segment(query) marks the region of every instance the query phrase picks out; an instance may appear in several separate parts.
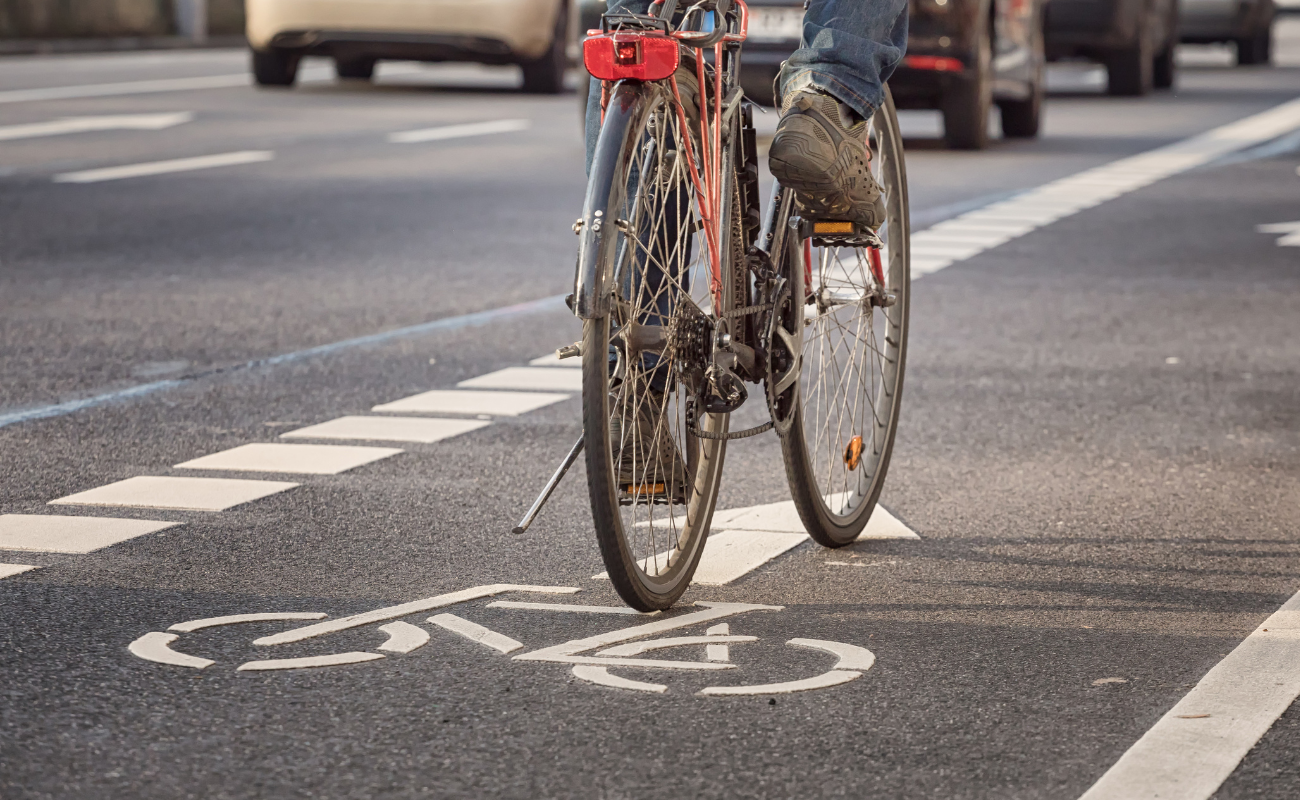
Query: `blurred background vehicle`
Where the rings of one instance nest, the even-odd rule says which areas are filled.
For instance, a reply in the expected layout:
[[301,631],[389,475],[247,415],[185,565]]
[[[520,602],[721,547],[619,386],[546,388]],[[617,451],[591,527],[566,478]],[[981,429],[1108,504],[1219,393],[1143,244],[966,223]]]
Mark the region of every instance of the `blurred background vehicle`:
[[1272,31],[1276,10],[1274,0],[1180,0],[1180,41],[1191,43],[1234,43],[1236,47],[1237,63],[1241,65],[1269,64],[1272,56]]
[[1179,39],[1179,0],[1051,0],[1048,8],[1046,29],[1048,58],[1052,60],[1082,57],[1103,63],[1107,70],[1109,95],[1138,96],[1147,94],[1154,88],[1170,88],[1174,83],[1176,70],[1174,52]]
[[255,81],[262,86],[290,86],[295,82],[298,65],[304,54],[332,57],[339,78],[370,80],[378,60],[459,61],[492,64],[519,64],[523,74],[523,91],[537,93],[560,93],[569,59],[566,52],[569,0],[246,0],[247,32]]
[[[1038,134],[1045,84],[1044,3],[1037,0],[913,0],[910,9],[910,32],[907,57],[889,82],[899,109],[939,109],[943,114],[945,138],[951,148],[981,149],[988,144],[988,116],[993,105],[999,106],[1003,134],[1012,137],[1033,137]],[[799,0],[747,0],[750,11],[749,36],[743,52],[741,82],[747,96],[755,102],[774,107],[774,81],[782,63],[800,44],[804,8]],[[580,0],[581,31],[598,27],[605,0]]]

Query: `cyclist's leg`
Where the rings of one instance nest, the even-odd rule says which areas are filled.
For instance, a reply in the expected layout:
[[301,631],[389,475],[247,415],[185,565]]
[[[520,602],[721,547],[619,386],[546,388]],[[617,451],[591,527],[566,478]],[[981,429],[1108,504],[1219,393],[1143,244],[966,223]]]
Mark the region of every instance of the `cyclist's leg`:
[[811,0],[805,15],[803,37],[800,48],[784,64],[779,80],[779,93],[782,98],[802,90],[814,88],[835,97],[850,107],[864,120],[883,103],[883,85],[904,57],[908,33],[908,0]]

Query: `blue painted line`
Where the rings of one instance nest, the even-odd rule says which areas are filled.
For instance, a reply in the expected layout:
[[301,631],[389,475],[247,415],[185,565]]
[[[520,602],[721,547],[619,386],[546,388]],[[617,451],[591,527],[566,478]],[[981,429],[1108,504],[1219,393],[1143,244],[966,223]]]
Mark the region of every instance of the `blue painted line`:
[[264,367],[272,367],[310,358],[329,355],[352,348],[386,343],[393,340],[478,326],[502,319],[564,308],[564,295],[556,295],[514,305],[457,316],[364,336],[196,373],[179,378],[153,382],[55,404],[0,413],[0,428],[15,424],[67,415],[82,410],[169,390],[203,378]]

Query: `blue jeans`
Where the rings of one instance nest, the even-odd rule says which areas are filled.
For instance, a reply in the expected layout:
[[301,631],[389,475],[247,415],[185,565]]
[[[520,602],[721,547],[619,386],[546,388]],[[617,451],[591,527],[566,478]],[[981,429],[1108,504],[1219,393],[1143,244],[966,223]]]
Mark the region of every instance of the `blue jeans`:
[[[865,119],[883,103],[883,86],[905,55],[908,32],[908,0],[811,0],[805,14],[801,45],[785,63],[779,78],[779,95],[783,97],[809,87],[815,87],[845,103]],[[588,168],[600,126],[600,83],[592,80],[586,122]],[[609,0],[609,9],[646,14],[651,0]]]

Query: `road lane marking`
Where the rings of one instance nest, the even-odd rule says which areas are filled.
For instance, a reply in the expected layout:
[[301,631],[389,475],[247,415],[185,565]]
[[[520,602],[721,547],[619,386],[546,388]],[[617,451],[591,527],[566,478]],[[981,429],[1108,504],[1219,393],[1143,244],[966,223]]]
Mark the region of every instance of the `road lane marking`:
[[1151,728],[1082,796],[1081,800],[1135,800],[1139,798],[1177,798],[1181,800],[1208,800],[1300,694],[1300,592],[1262,623]]
[[[732,527],[755,531],[766,531],[792,533],[804,533],[803,525],[792,500],[774,503],[719,511],[714,512],[713,523],[714,527]],[[881,539],[920,539],[918,535],[895,517],[882,506],[877,505],[867,525],[856,541]]]
[[427,631],[419,627],[403,621],[396,621],[379,627],[379,630],[389,635],[389,639],[376,649],[383,651],[404,654],[412,652],[427,643],[431,637]]
[[581,356],[576,356],[563,359],[560,359],[556,353],[552,353],[530,360],[528,365],[538,367],[553,367],[580,368],[582,364]]
[[255,639],[253,645],[268,646],[289,643],[382,621],[386,621],[467,601],[511,591],[550,594],[572,594],[581,590],[576,587],[564,587],[504,584],[493,584],[480,586],[401,604],[299,628]]
[[[557,612],[576,613],[610,614],[619,615],[642,616],[642,612],[625,606],[617,607],[597,606],[509,601],[495,601],[487,604],[487,608],[499,608],[523,610],[540,610]],[[651,612],[643,616],[652,616],[661,612]]]
[[1257,225],[1256,229],[1258,233],[1275,234],[1282,234],[1275,244],[1279,246],[1289,246],[1300,247],[1300,221],[1292,222]]
[[528,129],[531,125],[531,121],[527,119],[506,119],[492,121],[444,126],[393,133],[388,136],[388,142],[405,144],[427,142],[520,131]]
[[460,382],[459,386],[469,388],[534,390],[549,391],[580,392],[582,388],[582,373],[576,370],[558,369],[543,367],[510,367]]
[[662,694],[667,691],[667,686],[628,679],[610,674],[607,667],[586,665],[574,665],[571,671],[575,677],[588,682],[613,688]]
[[382,412],[485,414],[496,416],[517,416],[569,398],[569,394],[456,390],[432,390],[373,407],[371,411]]
[[173,625],[167,629],[171,631],[190,632],[207,628],[237,624],[271,621],[315,620],[327,617],[326,613],[312,612],[268,612],[231,615],[193,620]]
[[[914,235],[915,249],[921,258],[912,260],[913,279],[933,273],[978,254],[986,248],[966,254],[947,255],[923,246],[925,232],[1000,230],[1012,235],[1022,235],[1050,223],[1153,184],[1158,181],[1207,164],[1227,154],[1271,140],[1300,126],[1300,98],[1268,110],[1151,151],[1120,159],[1043,185],[1013,197],[952,218]],[[1020,230],[1008,220],[1024,220],[1030,224]]]
[[523,644],[504,635],[450,613],[445,613],[429,617],[427,621],[449,631],[505,654],[523,648]]
[[197,669],[203,669],[215,663],[214,661],[177,652],[170,649],[170,644],[180,637],[176,634],[157,632],[149,632],[130,643],[127,648],[130,653],[148,661]]
[[57,183],[67,183],[84,184],[131,178],[200,170],[270,161],[275,157],[272,151],[248,150],[194,157],[182,158],[63,173],[54,176],[53,181]]
[[203,511],[221,511],[295,488],[299,483],[235,479],[139,476],[81,492],[51,501],[50,505],[95,505]]
[[283,670],[334,666],[367,662],[385,658],[382,654],[354,651],[343,653],[308,657],[252,661],[240,665],[236,671],[260,671]]
[[174,112],[170,113],[69,117],[47,122],[0,126],[0,141],[7,141],[91,132],[118,130],[160,130],[189,122],[195,118],[193,112]]
[[245,86],[251,85],[251,76],[247,73],[237,74],[121,82],[0,91],[0,104],[23,102],[98,97]]
[[34,565],[28,565],[0,563],[0,579],[6,578],[32,570],[40,568]]
[[75,554],[84,554],[144,535],[177,526],[184,523],[158,521],[76,516],[4,514],[0,516],[0,550],[15,550]]
[[474,420],[395,417],[347,416],[281,434],[281,438],[330,439],[432,443],[474,431],[487,426],[489,422]]
[[403,453],[402,449],[344,445],[323,445],[264,443],[251,443],[174,465],[178,469],[189,469],[284,473],[318,474],[322,475],[337,474]]

